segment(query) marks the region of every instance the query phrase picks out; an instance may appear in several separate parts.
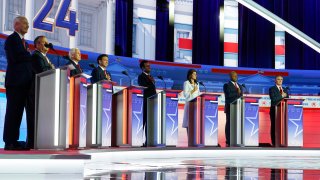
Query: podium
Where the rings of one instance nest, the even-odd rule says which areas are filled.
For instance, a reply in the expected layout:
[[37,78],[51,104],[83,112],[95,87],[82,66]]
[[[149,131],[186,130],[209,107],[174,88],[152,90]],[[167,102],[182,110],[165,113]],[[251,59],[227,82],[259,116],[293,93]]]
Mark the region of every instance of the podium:
[[147,146],[150,147],[165,147],[166,145],[166,95],[166,91],[162,91],[152,96],[147,99],[147,123],[146,127],[147,133]]
[[35,108],[35,149],[63,149],[68,148],[68,140],[67,107],[67,94],[68,72],[67,67],[57,69],[49,70],[36,75],[35,94],[36,94],[35,103],[36,107]]
[[166,138],[165,136],[166,142],[166,146],[177,146],[178,142],[178,103],[179,99],[178,98],[178,94],[182,91],[180,90],[172,90],[166,89],[166,123],[165,130]]
[[249,146],[259,146],[259,101],[260,97],[254,96],[242,96],[230,104],[230,146],[236,147]]
[[189,101],[189,115],[189,123],[188,147],[194,147],[213,146],[217,146],[218,144],[218,98],[221,94],[208,93],[204,93]]
[[92,84],[88,86],[87,107],[87,115],[86,138],[86,147],[107,147],[111,146],[111,142],[112,112],[112,102],[113,86],[114,82],[103,80],[96,83]]
[[241,97],[237,99],[230,104],[230,147],[239,147],[244,146],[244,112],[245,102],[243,97]]
[[69,131],[69,148],[82,148],[86,147],[86,132],[87,110],[87,80],[90,76],[83,73],[82,73],[69,78],[69,90],[68,94],[69,104],[68,102],[69,109],[68,113]]
[[143,133],[144,135],[143,126],[143,90],[146,87],[136,86],[128,86],[113,95],[112,116],[112,135],[111,146],[115,146],[119,147],[123,146],[127,147],[128,146],[142,146],[143,142]]
[[287,146],[302,147],[303,145],[303,103],[304,99],[284,98],[279,103],[275,108],[275,115],[276,115],[275,119],[276,123],[275,130],[275,146],[278,147],[289,147]]

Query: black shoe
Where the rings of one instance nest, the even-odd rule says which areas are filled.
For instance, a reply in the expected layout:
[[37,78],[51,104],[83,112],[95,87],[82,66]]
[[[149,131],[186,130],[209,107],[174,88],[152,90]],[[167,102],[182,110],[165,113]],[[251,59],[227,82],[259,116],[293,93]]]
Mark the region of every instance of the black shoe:
[[13,143],[6,143],[4,149],[5,150],[9,150],[22,151],[29,150],[31,149],[26,147],[24,142],[18,142],[20,141]]
[[140,147],[147,147],[146,143],[142,143],[144,144]]

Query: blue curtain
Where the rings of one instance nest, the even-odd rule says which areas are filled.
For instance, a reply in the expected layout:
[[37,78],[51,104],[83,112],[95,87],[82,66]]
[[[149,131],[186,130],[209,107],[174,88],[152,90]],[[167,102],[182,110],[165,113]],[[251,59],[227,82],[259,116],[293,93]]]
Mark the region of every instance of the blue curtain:
[[[239,67],[269,68],[274,68],[275,64],[275,26],[271,23],[239,3],[239,50],[238,54],[239,56]],[[272,12],[274,8],[273,0],[256,0],[254,1],[267,9]]]
[[223,6],[223,0],[193,0],[193,34],[192,47],[193,45],[192,58],[193,64],[221,65],[223,65],[223,43],[220,39],[219,34],[220,36],[219,25],[219,16],[220,6]]
[[[320,42],[320,0],[279,0],[275,6],[276,8],[276,14],[292,25],[294,26],[318,42]],[[320,54],[309,47],[305,45],[294,37],[287,33],[286,32],[285,39],[285,56],[286,61],[285,63],[286,69],[320,69]]]
[[115,27],[115,55],[121,56],[132,57],[132,41],[133,21],[133,0],[116,0]]
[[166,61],[170,61],[173,62],[174,46],[174,26],[173,21],[170,25],[169,18],[169,0],[157,0],[156,15],[156,60]]

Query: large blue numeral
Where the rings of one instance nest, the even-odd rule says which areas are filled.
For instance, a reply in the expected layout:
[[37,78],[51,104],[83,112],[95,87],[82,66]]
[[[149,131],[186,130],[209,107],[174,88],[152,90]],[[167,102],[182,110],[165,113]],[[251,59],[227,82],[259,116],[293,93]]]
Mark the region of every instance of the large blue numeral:
[[46,2],[34,19],[33,23],[33,27],[39,29],[52,32],[53,30],[53,25],[50,23],[44,22],[44,20],[49,12],[50,12],[53,6],[54,2],[54,0],[47,0]]
[[58,13],[56,21],[56,26],[64,28],[69,29],[69,35],[74,36],[75,36],[75,33],[78,29],[78,24],[76,21],[76,12],[74,11],[70,11],[69,17],[69,21],[66,21],[65,18],[68,12],[71,1],[72,0],[64,0],[60,10]]

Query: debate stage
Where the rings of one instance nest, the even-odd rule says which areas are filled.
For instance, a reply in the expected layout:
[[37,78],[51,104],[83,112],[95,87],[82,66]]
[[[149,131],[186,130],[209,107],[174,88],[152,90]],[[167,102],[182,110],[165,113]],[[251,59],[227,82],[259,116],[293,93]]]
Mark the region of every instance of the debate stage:
[[8,151],[0,150],[0,179],[66,179],[225,179],[239,177],[247,178],[272,179],[271,177],[286,177],[289,179],[320,179],[320,149],[316,148],[269,148],[253,147],[231,148],[206,147],[202,148],[173,147],[168,147],[164,148],[114,148],[94,149],[72,150],[54,151],[50,150]]

